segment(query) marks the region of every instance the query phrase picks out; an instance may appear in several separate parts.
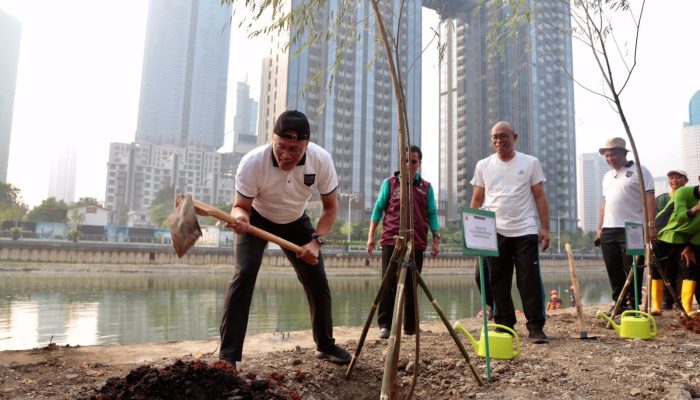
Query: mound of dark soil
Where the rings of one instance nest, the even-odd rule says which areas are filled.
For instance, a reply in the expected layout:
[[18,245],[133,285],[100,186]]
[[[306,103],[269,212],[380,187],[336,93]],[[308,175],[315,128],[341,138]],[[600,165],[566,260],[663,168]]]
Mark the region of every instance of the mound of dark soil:
[[700,315],[694,315],[694,316],[684,319],[683,320],[683,325],[687,330],[700,334]]
[[256,379],[255,374],[250,373],[242,377],[227,363],[219,361],[212,364],[199,360],[184,362],[179,360],[174,363],[161,369],[146,365],[133,369],[123,378],[110,378],[97,393],[89,398],[94,400],[159,399],[215,400],[234,399],[270,399],[293,400],[301,398],[297,393],[276,393],[276,381],[285,377],[272,374],[269,379]]

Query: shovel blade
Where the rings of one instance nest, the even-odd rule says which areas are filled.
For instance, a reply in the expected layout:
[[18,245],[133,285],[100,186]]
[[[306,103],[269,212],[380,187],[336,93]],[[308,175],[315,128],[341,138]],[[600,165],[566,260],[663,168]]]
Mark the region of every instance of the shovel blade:
[[169,217],[170,228],[173,246],[180,259],[194,244],[198,238],[202,236],[202,232],[197,219],[194,208],[191,195],[184,196],[181,194],[177,196],[175,203],[175,209]]

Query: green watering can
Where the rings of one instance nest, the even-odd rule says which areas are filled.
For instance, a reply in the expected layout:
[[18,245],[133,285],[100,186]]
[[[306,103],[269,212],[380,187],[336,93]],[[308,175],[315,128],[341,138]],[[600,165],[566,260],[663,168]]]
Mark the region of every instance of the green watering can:
[[[490,358],[505,360],[509,360],[514,358],[520,354],[521,350],[520,341],[518,336],[514,330],[506,326],[498,324],[488,324],[489,352]],[[454,331],[464,333],[471,343],[477,353],[481,357],[486,357],[486,349],[483,329],[478,343],[471,334],[457,321],[454,325]],[[499,328],[511,333],[494,331],[493,328]],[[515,343],[512,342],[514,338]]]
[[657,326],[654,318],[645,312],[633,310],[627,310],[622,313],[620,319],[620,325],[616,324],[613,319],[609,317],[602,311],[598,311],[596,315],[597,318],[603,318],[610,322],[612,326],[619,335],[624,338],[639,339],[643,339],[645,340],[653,338],[657,335]]

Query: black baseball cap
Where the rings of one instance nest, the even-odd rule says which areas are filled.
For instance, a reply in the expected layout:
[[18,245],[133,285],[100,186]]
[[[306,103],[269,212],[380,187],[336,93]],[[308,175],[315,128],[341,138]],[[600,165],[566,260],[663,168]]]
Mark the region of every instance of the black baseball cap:
[[306,140],[310,138],[310,126],[307,117],[302,112],[295,110],[287,110],[278,116],[273,129],[273,133],[285,138],[296,140]]

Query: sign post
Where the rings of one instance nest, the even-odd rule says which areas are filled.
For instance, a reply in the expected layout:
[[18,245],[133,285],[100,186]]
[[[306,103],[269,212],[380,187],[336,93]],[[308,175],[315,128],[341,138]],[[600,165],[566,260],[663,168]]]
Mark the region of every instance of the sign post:
[[488,330],[488,319],[486,310],[485,293],[485,284],[483,260],[484,256],[499,256],[497,241],[496,224],[495,213],[490,211],[468,208],[461,208],[461,220],[463,239],[463,254],[478,256],[478,264],[480,275],[481,301],[483,320],[483,336],[484,340],[487,375],[487,381],[491,382],[490,352]]
[[630,222],[625,222],[626,255],[632,255],[633,262],[634,296],[635,310],[639,311],[638,285],[637,278],[637,255],[644,255],[644,242],[643,229],[642,224]]

